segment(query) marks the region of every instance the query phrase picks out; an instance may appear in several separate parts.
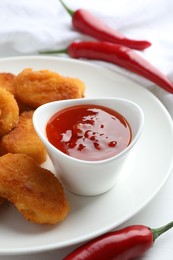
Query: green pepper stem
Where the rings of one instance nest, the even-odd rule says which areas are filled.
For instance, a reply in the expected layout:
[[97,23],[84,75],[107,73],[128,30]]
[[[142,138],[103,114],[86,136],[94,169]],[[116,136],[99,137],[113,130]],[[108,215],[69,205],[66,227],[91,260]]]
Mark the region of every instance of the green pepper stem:
[[75,12],[76,11],[74,11],[71,9],[67,7],[67,4],[66,6],[62,0],[59,0],[66,10],[70,15],[71,16],[73,16]]
[[150,228],[150,229],[153,234],[153,239],[155,240],[161,235],[165,232],[173,227],[173,221],[159,228],[153,229]]
[[64,49],[59,50],[55,50],[45,51],[41,51],[38,53],[43,54],[61,54],[65,53],[63,54],[68,53],[67,48]]

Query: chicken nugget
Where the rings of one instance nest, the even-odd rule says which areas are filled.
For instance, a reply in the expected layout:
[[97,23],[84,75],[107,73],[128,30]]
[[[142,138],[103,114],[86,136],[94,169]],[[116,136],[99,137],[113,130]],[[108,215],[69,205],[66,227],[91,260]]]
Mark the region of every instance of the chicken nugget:
[[0,158],[0,196],[8,200],[13,203],[26,220],[36,223],[41,224],[55,224],[63,220],[67,215],[69,211],[69,204],[65,196],[63,187],[56,177],[48,170],[40,167],[32,158],[25,154],[6,154]]
[[34,71],[31,69],[25,69],[19,74],[15,77],[14,83],[16,94],[16,98],[21,102],[34,109],[38,107],[43,104],[53,101],[69,99],[82,98],[84,95],[85,85],[81,80],[73,78],[68,77],[64,77],[54,72],[47,70]]
[[15,95],[14,82],[15,75],[11,73],[2,72],[4,73],[0,73],[0,88],[4,88],[8,91],[14,95]]
[[1,137],[8,133],[16,126],[17,126],[19,118],[19,108],[16,101],[14,97],[10,92],[3,88],[0,88],[0,137]]
[[14,95],[14,97],[16,100],[19,108],[19,112],[21,113],[25,111],[29,111],[33,109],[28,106],[24,104],[18,100],[17,99],[15,93],[14,80],[16,76],[17,75],[15,75],[11,73],[7,73],[3,72],[5,73],[0,73],[0,88],[3,88],[10,92],[10,93]]
[[47,155],[46,149],[40,138],[38,136],[34,128],[32,121],[33,111],[29,111],[27,112],[23,112],[19,117],[19,122],[17,126],[8,134],[2,137],[0,141],[0,154],[3,155],[7,153],[24,153],[29,155],[39,164],[43,163],[46,159]]

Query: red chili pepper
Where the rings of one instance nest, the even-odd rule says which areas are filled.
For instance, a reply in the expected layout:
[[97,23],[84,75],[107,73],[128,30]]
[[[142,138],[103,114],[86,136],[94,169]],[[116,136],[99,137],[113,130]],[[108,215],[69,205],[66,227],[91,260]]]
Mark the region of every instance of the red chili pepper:
[[148,250],[152,247],[155,241],[161,234],[165,232],[169,229],[173,227],[173,222],[170,223],[160,228],[156,229],[152,229],[143,225],[133,225],[117,231],[110,232],[92,240],[81,246],[76,249],[64,258],[63,260],[129,260],[138,257],[142,256]]
[[131,49],[127,47],[106,42],[73,42],[67,47],[69,48],[59,51],[52,51],[40,52],[45,54],[62,53],[67,53],[73,58],[83,58],[95,60],[101,60],[115,64],[124,68],[145,78],[153,82],[162,88],[171,93],[173,93],[173,85],[166,76],[138,54],[138,53]]
[[88,11],[84,9],[78,9],[77,11],[73,11],[70,9],[60,0],[60,1],[65,8],[71,16],[72,18],[72,23],[74,28],[83,33],[91,36],[101,41],[106,41],[111,42],[116,44],[120,44],[136,50],[143,50],[151,46],[151,43],[147,41],[130,39],[126,37],[119,32],[110,27],[105,24],[100,20],[94,16]]

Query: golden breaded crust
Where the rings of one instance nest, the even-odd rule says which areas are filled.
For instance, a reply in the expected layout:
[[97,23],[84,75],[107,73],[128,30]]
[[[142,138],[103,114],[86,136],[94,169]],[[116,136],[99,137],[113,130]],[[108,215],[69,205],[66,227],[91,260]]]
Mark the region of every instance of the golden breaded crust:
[[14,82],[15,75],[11,73],[7,73],[3,72],[1,73],[0,74],[0,88],[4,88],[8,91],[14,95],[15,95]]
[[8,91],[6,89],[0,88],[0,137],[1,137],[8,133],[18,124],[19,116],[19,109],[16,100],[15,100],[13,95]]
[[0,154],[3,155],[7,153],[24,153],[31,156],[39,165],[45,161],[46,161],[47,154],[46,149],[44,145],[38,136],[33,126],[32,120],[33,112],[35,111],[30,111],[28,112],[23,112],[20,116],[18,125],[8,134],[2,137],[0,141]]
[[38,107],[43,104],[53,101],[69,99],[82,98],[84,95],[85,87],[84,83],[80,80],[74,78],[64,77],[56,73],[52,72],[48,70],[33,71],[32,69],[24,69],[21,73],[17,75],[14,81],[14,85],[16,93],[16,98],[21,102],[34,109]]
[[3,72],[1,73],[0,74],[0,88],[3,88],[10,92],[12,94],[13,94],[15,99],[16,99],[19,109],[20,113],[24,112],[25,111],[29,111],[33,109],[29,107],[18,100],[17,99],[15,93],[14,80],[16,76],[17,75],[15,75],[11,73],[7,73]]
[[35,223],[42,224],[55,224],[63,220],[67,215],[69,211],[69,204],[65,196],[63,188],[61,184],[55,176],[49,171],[38,166],[32,158],[24,154],[6,154],[0,158],[0,196],[8,200],[15,205],[15,206],[24,217],[28,220]]

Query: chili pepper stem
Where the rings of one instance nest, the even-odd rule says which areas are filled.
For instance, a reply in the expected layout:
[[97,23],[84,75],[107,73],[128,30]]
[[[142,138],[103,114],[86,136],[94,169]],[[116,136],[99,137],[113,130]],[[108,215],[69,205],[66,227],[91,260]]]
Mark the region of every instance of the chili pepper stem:
[[161,235],[165,232],[173,227],[173,221],[159,228],[154,229],[150,228],[151,232],[153,233],[153,237],[154,241]]
[[62,0],[59,0],[63,6],[70,15],[72,17],[74,14],[76,12],[71,9],[67,7],[67,4],[66,6]]
[[67,53],[67,48],[63,48],[65,49],[57,50],[43,51],[38,52],[41,54],[61,54],[65,53],[63,54]]

